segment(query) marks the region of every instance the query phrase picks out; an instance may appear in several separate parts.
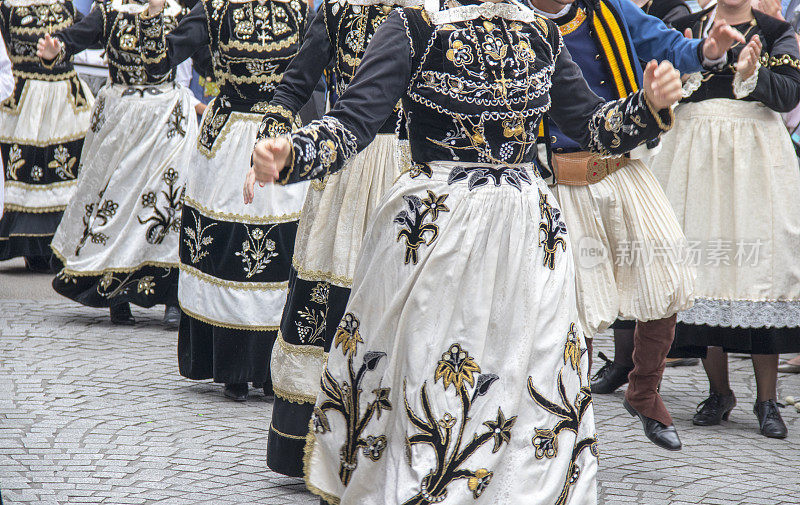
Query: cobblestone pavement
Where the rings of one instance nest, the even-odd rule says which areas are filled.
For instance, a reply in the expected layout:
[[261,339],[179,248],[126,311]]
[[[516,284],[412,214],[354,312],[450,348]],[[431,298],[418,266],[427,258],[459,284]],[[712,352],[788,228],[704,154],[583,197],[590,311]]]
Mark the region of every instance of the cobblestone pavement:
[[[256,393],[243,405],[224,400],[218,385],[181,379],[176,370],[176,334],[161,329],[158,310],[133,310],[139,322],[134,328],[111,327],[106,311],[86,308],[66,301],[44,300],[31,301],[0,299],[0,486],[5,504],[206,504],[223,505],[239,503],[285,505],[317,503],[298,479],[286,478],[265,470],[265,450],[271,405]],[[800,414],[790,407],[782,410],[791,432],[788,441],[768,440],[757,434],[757,422],[751,411],[753,386],[748,361],[731,359],[733,385],[740,402],[728,423],[714,428],[692,428],[690,418],[705,389],[701,367],[669,369],[661,390],[673,413],[685,447],[679,454],[661,451],[644,440],[638,421],[625,414],[621,406],[621,394],[595,398],[601,454],[600,479],[601,504],[799,504],[800,500]],[[783,376],[780,384],[781,394],[800,396],[800,376]],[[596,347],[607,348],[609,339],[600,338]],[[12,289],[5,283],[0,290]]]

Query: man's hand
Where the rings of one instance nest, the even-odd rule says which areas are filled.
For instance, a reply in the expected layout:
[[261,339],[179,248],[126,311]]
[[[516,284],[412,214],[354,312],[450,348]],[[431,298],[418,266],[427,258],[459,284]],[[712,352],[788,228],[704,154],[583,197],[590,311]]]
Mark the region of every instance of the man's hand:
[[757,9],[772,17],[776,18],[782,21],[786,21],[781,12],[782,9],[781,0],[757,0]]
[[706,59],[711,60],[716,60],[722,57],[735,42],[739,42],[743,44],[746,42],[743,36],[739,31],[728,25],[725,20],[716,21],[709,35],[705,40],[703,47],[703,54]]
[[56,39],[53,38],[47,33],[44,38],[40,38],[37,43],[37,56],[42,59],[48,61],[54,60],[59,54],[61,47],[60,42]]
[[644,74],[644,85],[645,93],[649,101],[657,110],[666,109],[678,101],[682,96],[682,83],[680,78],[680,74],[672,65],[669,61],[663,61],[658,65],[655,60],[651,60],[647,65]]
[[758,61],[760,57],[762,48],[762,44],[758,35],[755,35],[742,51],[739,56],[736,68],[737,72],[739,72],[743,80],[746,80],[752,76],[756,69]]
[[271,183],[275,181],[279,178],[280,172],[286,165],[289,157],[291,147],[289,142],[286,137],[280,137],[263,140],[257,143],[252,156],[253,165],[246,178],[243,194],[245,203],[248,204],[252,202],[254,197],[254,183],[259,182],[262,186],[267,183]]
[[166,3],[166,0],[149,0],[148,7],[148,16],[153,17],[159,14],[163,9]]

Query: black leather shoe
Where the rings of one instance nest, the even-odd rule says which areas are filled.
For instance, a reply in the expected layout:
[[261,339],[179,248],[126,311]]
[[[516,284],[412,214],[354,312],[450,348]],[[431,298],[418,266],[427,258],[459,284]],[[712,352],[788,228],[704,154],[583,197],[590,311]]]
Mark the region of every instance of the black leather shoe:
[[248,392],[248,383],[237,383],[235,384],[225,384],[224,392],[224,396],[235,401],[242,402],[247,400]]
[[736,398],[732,391],[727,395],[721,395],[711,390],[709,397],[697,406],[697,411],[692,420],[694,425],[703,426],[710,426],[720,424],[722,420],[728,420],[731,412],[736,404]]
[[766,437],[782,439],[787,437],[788,431],[779,411],[777,404],[774,399],[762,402],[756,402],[753,409],[759,421],[760,429],[760,433]]
[[638,412],[629,404],[627,400],[623,400],[623,405],[628,412],[634,417],[638,416],[643,425],[644,432],[647,438],[656,445],[662,448],[674,451],[680,450],[682,446],[675,426],[666,426],[662,423],[654,419],[648,417]]
[[126,302],[121,304],[110,306],[110,317],[112,324],[130,326],[135,324],[135,320],[131,314],[130,305]]
[[178,329],[180,321],[181,314],[180,310],[177,306],[167,305],[165,308],[163,323],[165,327],[170,330],[174,330]]
[[591,379],[591,392],[594,394],[608,394],[612,393],[628,382],[628,375],[634,367],[626,367],[619,365],[608,359],[604,353],[601,352],[597,355],[606,362]]

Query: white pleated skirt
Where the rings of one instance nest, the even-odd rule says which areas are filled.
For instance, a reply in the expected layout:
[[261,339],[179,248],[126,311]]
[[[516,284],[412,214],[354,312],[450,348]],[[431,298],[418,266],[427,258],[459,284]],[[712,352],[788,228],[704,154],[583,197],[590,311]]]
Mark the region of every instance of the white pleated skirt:
[[[66,210],[52,243],[53,252],[64,262],[65,272],[74,275],[100,275],[107,271],[128,271],[146,266],[178,267],[178,240],[184,187],[198,133],[198,129],[192,94],[187,88],[169,83],[157,86],[135,87],[113,84],[103,87],[97,97],[91,125],[83,147],[83,164],[76,193]],[[137,89],[149,90],[140,94]]]
[[682,258],[686,240],[664,192],[648,167],[641,160],[632,160],[628,165],[596,183],[585,186],[558,185],[556,192],[573,245],[576,265],[576,283],[579,314],[587,335],[594,335],[607,328],[617,319],[648,321],[668,317],[692,305],[695,286],[695,271]]
[[378,205],[358,259],[350,301],[337,333],[323,375],[306,448],[305,473],[308,488],[332,503],[351,505],[392,505],[404,503],[441,503],[448,505],[480,503],[569,504],[596,504],[596,442],[583,335],[577,325],[573,260],[555,199],[532,166],[508,168],[494,180],[474,164],[433,163],[431,178],[402,175]]
[[679,314],[679,322],[734,327],[765,327],[800,326],[800,181],[800,168],[787,131],[777,113],[759,103],[725,99],[713,99],[701,102],[681,104],[676,110],[675,127],[663,137],[661,153],[654,160],[653,169],[663,186],[689,242],[691,258],[698,271],[697,303],[692,309]]

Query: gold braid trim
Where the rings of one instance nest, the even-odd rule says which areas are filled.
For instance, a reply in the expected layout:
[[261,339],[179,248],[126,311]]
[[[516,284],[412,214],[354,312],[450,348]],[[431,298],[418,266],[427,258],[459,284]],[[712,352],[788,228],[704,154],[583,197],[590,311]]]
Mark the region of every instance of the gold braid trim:
[[192,266],[181,263],[179,267],[183,272],[199,279],[202,281],[221,287],[240,290],[263,291],[269,291],[284,290],[288,289],[288,281],[280,282],[242,282],[222,280],[205,273]]
[[6,137],[0,136],[0,143],[17,144],[23,144],[27,146],[42,147],[47,147],[65,143],[84,138],[86,135],[86,131],[75,134],[51,139],[41,140],[24,139],[12,137]]
[[327,354],[322,347],[291,344],[285,341],[280,330],[279,331],[276,339],[280,348],[288,354],[303,355],[321,358],[325,358]]
[[[55,74],[47,74],[27,72],[18,70],[12,70],[13,76],[25,79],[49,81],[53,82],[56,81],[64,81],[77,76],[77,72],[74,69],[63,73]],[[54,63],[48,67],[48,66],[43,63],[46,68],[53,68],[58,62],[54,59]]]
[[223,221],[250,224],[278,224],[291,222],[299,220],[301,212],[289,213],[277,216],[258,217],[233,213],[218,212],[204,206],[190,197],[184,196],[184,204],[198,211],[203,215],[210,218]]
[[[176,269],[180,266],[176,263],[145,261],[136,266],[132,267],[109,268],[96,271],[78,271],[65,267],[60,271],[72,277],[80,277],[101,276],[107,273],[129,273],[134,272],[149,266],[159,268],[172,269]],[[62,263],[66,265],[67,261],[64,255],[59,251],[55,247],[51,246],[52,252]]]
[[787,65],[800,70],[800,60],[795,59],[790,56],[786,54],[781,55],[778,57],[771,57],[767,54],[766,54],[760,58],[762,66],[767,66],[771,67]]
[[276,396],[286,401],[297,404],[311,404],[313,405],[316,401],[316,397],[314,396],[295,393],[290,392],[278,387],[273,384],[273,390]]
[[15,187],[27,191],[41,191],[59,189],[65,187],[75,186],[77,183],[77,179],[73,179],[64,181],[47,184],[33,184],[21,182],[13,180],[6,180],[5,183],[6,187]]
[[286,438],[297,440],[306,440],[306,436],[305,435],[301,436],[288,434],[281,431],[274,427],[274,426],[271,422],[269,429],[280,436]]
[[5,211],[18,212],[34,214],[38,214],[51,213],[63,211],[66,209],[66,205],[62,205],[46,207],[29,207],[17,204],[5,203],[4,206]]
[[316,441],[316,437],[314,431],[313,420],[309,420],[309,431],[306,437],[306,444],[304,448],[303,464],[304,470],[304,478],[307,489],[312,493],[318,496],[327,502],[332,505],[340,505],[340,498],[330,493],[324,491],[312,484],[309,477],[310,471],[310,463]]
[[670,107],[666,109],[669,117],[669,125],[665,124],[660,115],[660,111],[656,110],[645,91],[640,91],[643,95],[645,103],[646,103],[649,110],[655,119],[658,126],[661,130],[666,132],[670,130],[674,124],[674,116],[673,109]]
[[338,287],[351,288],[353,281],[351,277],[339,276],[332,273],[316,270],[307,270],[300,265],[296,255],[293,256],[292,265],[298,273],[298,277],[306,281],[323,282],[327,282]]
[[[200,143],[200,138],[198,135],[197,148],[199,152],[209,159],[214,158],[228,134],[231,127],[231,123],[235,121],[243,121],[261,123],[262,117],[255,113],[251,113],[232,111],[227,118],[223,126],[212,142],[212,149],[208,149]],[[200,125],[201,130],[205,126],[205,122]]]
[[7,241],[11,238],[16,237],[36,238],[45,237],[51,237],[55,234],[49,234],[45,233],[41,234],[32,234],[16,233],[12,233],[6,237],[0,237],[0,241]]
[[229,329],[239,330],[262,331],[277,331],[279,326],[269,326],[247,325],[219,322],[195,313],[187,309],[179,302],[181,310],[189,316],[200,321],[213,326]]

